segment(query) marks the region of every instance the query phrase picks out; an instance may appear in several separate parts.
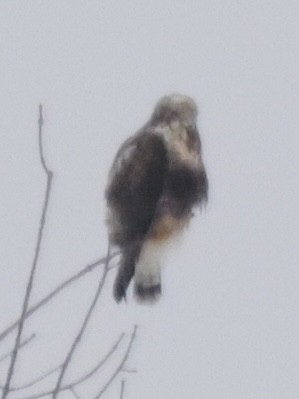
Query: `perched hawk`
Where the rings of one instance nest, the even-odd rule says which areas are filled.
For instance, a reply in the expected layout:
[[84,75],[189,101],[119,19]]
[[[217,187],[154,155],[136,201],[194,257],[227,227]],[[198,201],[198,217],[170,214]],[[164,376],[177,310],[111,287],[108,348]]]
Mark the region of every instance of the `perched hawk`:
[[161,293],[160,267],[161,249],[170,240],[187,226],[193,214],[192,209],[207,200],[208,188],[208,182],[201,154],[201,141],[196,127],[197,109],[195,102],[189,97],[177,94],[164,97],[158,102],[149,121],[134,135],[124,142],[117,154],[110,171],[106,193],[108,208],[107,222],[108,226],[110,243],[119,247],[121,251],[121,258],[120,265],[114,285],[114,296],[117,302],[126,299],[126,292],[132,278],[134,277],[134,293],[138,300],[151,302],[158,298]]

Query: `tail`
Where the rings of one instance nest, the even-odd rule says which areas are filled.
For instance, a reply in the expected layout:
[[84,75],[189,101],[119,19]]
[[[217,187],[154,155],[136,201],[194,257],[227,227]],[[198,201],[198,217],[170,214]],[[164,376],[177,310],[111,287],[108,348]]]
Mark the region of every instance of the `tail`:
[[133,245],[133,244],[126,248],[123,252],[121,261],[116,278],[114,284],[113,292],[115,300],[119,303],[122,299],[126,300],[126,292],[135,271],[135,264],[137,259],[139,255],[140,250],[139,246]]
[[139,302],[148,303],[152,303],[157,301],[161,295],[161,281],[160,260],[161,256],[160,245],[156,242],[151,240],[147,240],[144,244],[141,251],[139,259],[136,265],[135,276],[134,293],[136,297]]

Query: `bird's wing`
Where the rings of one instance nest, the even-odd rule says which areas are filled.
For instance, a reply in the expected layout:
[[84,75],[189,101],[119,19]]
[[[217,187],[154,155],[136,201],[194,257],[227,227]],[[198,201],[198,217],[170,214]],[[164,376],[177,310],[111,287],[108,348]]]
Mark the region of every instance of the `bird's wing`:
[[106,196],[109,208],[114,213],[114,217],[117,221],[112,229],[112,235],[117,244],[123,245],[143,239],[148,231],[155,212],[156,205],[162,193],[166,173],[168,165],[167,152],[162,138],[149,131],[145,130],[126,141],[120,149],[114,161],[110,174],[108,186],[106,192]]

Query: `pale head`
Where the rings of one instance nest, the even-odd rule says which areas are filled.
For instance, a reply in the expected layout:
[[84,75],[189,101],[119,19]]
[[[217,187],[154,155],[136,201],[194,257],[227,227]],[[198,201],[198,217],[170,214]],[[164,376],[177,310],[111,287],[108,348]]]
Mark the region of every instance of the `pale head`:
[[173,94],[161,98],[155,107],[152,117],[153,124],[162,123],[169,123],[174,120],[178,120],[178,121],[186,126],[195,126],[196,124],[197,113],[198,113],[196,104],[193,99],[187,96],[179,94]]

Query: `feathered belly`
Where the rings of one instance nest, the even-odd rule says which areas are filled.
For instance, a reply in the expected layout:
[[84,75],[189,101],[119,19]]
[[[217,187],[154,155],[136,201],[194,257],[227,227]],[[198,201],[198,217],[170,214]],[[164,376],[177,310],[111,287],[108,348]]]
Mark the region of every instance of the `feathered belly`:
[[185,229],[188,225],[192,217],[192,213],[191,212],[182,216],[178,217],[174,216],[169,212],[164,212],[164,214],[160,214],[160,216],[156,217],[151,227],[148,235],[151,240],[158,241],[163,241],[167,240],[172,236],[180,232]]

